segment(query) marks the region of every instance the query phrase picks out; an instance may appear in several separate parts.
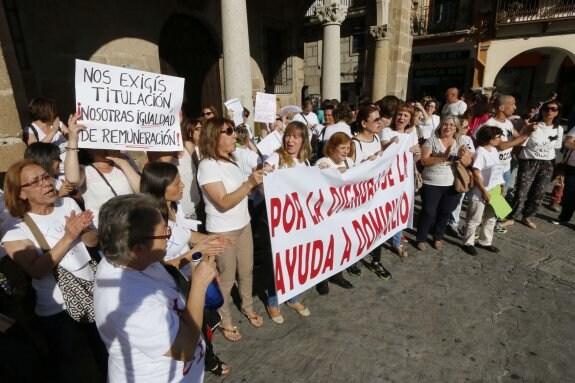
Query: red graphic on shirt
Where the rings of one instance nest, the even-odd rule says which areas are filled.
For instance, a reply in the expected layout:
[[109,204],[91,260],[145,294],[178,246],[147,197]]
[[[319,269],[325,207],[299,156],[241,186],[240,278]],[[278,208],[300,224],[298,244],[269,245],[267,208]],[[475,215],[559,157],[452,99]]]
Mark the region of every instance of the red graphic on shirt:
[[[195,354],[191,361],[185,361],[184,364],[182,372],[183,376],[187,375],[191,369],[195,360]],[[202,342],[203,344],[201,337],[196,347],[196,351],[199,347],[200,351],[199,357],[197,362],[198,366],[205,356],[205,347],[204,349]]]

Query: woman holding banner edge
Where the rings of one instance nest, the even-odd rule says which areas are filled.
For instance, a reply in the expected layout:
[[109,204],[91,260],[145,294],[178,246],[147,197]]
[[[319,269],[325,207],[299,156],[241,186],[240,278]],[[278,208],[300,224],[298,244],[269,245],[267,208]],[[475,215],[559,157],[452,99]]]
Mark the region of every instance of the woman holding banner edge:
[[[306,166],[310,166],[309,160],[311,156],[312,151],[308,134],[308,129],[304,123],[297,121],[291,121],[286,126],[282,140],[282,146],[269,156],[265,161],[263,169],[267,174],[277,169],[285,169]],[[271,254],[271,250],[268,259],[267,271],[268,279],[268,298],[267,311],[270,317],[275,323],[280,324],[285,321],[280,311],[275,288],[275,279]],[[306,317],[311,314],[308,308],[298,300],[298,296],[294,296],[286,302],[287,306],[293,309],[302,317]]]

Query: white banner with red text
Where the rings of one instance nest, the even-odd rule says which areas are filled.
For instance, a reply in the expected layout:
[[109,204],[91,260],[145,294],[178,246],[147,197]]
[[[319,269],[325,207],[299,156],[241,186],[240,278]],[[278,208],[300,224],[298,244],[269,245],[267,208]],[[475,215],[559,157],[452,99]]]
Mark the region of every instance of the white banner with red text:
[[414,201],[413,157],[409,150],[409,141],[403,138],[399,144],[393,144],[385,150],[384,155],[372,161],[366,161],[342,174],[336,169],[321,170],[316,167],[303,167],[276,170],[264,177],[265,199],[270,233],[275,281],[278,301],[282,303],[352,265],[399,231],[412,226]]

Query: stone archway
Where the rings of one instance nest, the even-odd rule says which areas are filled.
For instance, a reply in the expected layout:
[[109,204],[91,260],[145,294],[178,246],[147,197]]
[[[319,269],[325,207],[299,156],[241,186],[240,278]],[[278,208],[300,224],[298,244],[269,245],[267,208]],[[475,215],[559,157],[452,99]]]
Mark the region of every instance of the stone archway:
[[185,78],[185,92],[183,109],[186,116],[191,117],[197,117],[203,105],[212,104],[221,111],[222,102],[219,59],[221,55],[221,44],[216,43],[210,30],[198,20],[188,15],[176,14],[169,17],[161,31],[159,42],[159,51],[162,73],[170,74]]

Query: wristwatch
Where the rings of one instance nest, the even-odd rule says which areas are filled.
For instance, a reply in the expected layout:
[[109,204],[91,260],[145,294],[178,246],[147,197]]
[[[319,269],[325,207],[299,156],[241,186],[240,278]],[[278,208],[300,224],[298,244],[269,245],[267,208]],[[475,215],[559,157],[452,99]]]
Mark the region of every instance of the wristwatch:
[[197,264],[203,259],[203,256],[201,252],[196,252],[192,254],[192,263]]

